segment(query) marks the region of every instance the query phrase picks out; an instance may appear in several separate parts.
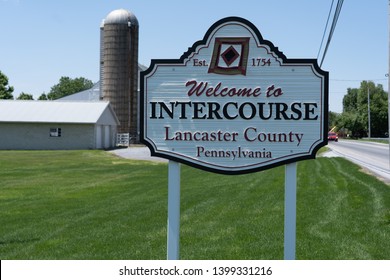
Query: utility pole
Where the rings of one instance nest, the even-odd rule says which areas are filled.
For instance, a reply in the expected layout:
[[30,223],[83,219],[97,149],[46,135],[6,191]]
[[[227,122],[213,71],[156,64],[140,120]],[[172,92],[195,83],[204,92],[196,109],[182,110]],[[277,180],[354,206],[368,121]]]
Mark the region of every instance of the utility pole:
[[370,94],[369,83],[367,83],[368,89],[367,88],[368,102],[368,139],[372,138],[371,137],[371,127],[370,112]]
[[390,168],[390,0],[389,0],[388,5],[388,38],[389,42],[388,57],[388,79],[388,124],[389,132],[388,130],[389,144],[389,170]]

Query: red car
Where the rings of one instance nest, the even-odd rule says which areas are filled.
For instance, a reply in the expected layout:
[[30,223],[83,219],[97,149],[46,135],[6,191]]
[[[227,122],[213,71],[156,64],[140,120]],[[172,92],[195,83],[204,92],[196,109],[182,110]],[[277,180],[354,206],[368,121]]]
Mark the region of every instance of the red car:
[[331,132],[329,132],[328,135],[328,141],[333,141],[337,142],[338,141],[338,137],[337,133]]

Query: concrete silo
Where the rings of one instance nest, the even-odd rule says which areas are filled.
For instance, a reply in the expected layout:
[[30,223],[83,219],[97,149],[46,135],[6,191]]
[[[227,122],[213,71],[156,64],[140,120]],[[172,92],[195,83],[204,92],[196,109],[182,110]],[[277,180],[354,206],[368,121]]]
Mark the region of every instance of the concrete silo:
[[134,14],[123,9],[113,11],[106,17],[101,26],[100,75],[100,86],[102,99],[109,101],[115,112],[120,122],[118,129],[118,133],[130,133],[130,143],[139,142],[137,113],[138,111],[138,98],[137,94],[138,82],[138,46],[139,28],[138,21]]

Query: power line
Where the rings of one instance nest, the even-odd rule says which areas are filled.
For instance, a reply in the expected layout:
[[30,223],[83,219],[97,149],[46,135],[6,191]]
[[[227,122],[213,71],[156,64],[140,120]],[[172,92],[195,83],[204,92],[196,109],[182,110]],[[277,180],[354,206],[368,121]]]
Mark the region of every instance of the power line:
[[338,0],[333,19],[327,42],[325,48],[321,61],[320,66],[321,67],[327,52],[329,46],[335,29],[337,24],[338,19],[341,11],[342,6],[344,1],[342,0]]
[[343,0],[338,0],[332,23],[332,25],[329,33],[327,42],[323,55],[320,65],[320,67],[321,67],[327,52],[329,46],[335,29],[337,24],[338,19],[340,14],[343,3]]
[[381,79],[377,78],[379,79],[329,79],[330,81],[343,82],[354,82],[371,81],[384,81],[388,79],[385,78]]
[[319,50],[318,49],[317,60],[318,60],[320,52],[322,48],[323,43],[326,33],[326,29],[327,31],[329,21],[333,6],[334,2],[334,0],[332,0],[332,1],[328,15],[326,23],[323,34]]

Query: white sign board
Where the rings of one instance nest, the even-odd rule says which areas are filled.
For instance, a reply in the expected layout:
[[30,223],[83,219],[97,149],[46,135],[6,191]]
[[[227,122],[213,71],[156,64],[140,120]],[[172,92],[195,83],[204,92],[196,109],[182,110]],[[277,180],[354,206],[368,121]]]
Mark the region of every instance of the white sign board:
[[247,20],[235,17],[229,17],[216,22],[206,33],[203,40],[197,42],[178,59],[152,60],[149,68],[141,74],[141,141],[149,147],[152,155],[162,157],[194,166],[205,170],[227,174],[239,174],[257,171],[284,164],[314,157],[317,150],[327,144],[328,117],[328,73],[320,69],[315,59],[289,59],[270,42],[263,39],[258,29]]

